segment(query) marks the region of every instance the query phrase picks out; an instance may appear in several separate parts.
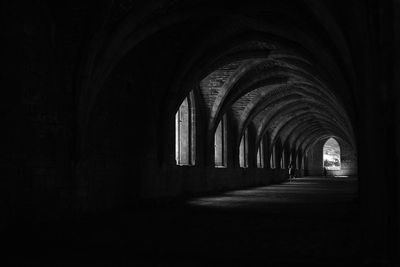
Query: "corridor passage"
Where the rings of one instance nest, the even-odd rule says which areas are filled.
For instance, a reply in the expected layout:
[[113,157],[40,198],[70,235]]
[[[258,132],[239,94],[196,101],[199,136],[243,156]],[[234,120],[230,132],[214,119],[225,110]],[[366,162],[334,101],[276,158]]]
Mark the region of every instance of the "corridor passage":
[[231,265],[248,266],[261,264],[265,266],[297,266],[303,262],[311,266],[341,266],[358,263],[359,245],[359,224],[357,200],[357,180],[350,178],[298,178],[291,182],[263,187],[231,191],[219,194],[179,201],[162,201],[137,208],[134,212],[130,211],[122,211],[117,214],[108,214],[101,217],[91,218],[75,223],[58,225],[54,224],[34,228],[29,241],[17,244],[32,252],[14,259],[16,263],[38,261],[42,264],[56,266],[220,266]]

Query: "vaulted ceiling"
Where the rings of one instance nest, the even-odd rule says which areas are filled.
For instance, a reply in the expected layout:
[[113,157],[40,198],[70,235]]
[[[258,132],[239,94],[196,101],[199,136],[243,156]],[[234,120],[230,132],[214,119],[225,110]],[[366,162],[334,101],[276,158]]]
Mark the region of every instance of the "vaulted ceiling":
[[219,121],[224,114],[228,114],[233,118],[239,138],[246,127],[252,127],[256,133],[256,140],[260,140],[264,135],[268,134],[272,144],[279,139],[283,144],[287,144],[292,148],[304,150],[317,141],[328,136],[333,136],[340,139],[348,144],[354,145],[353,133],[350,121],[340,100],[335,94],[335,87],[338,83],[328,76],[326,70],[317,67],[318,63],[307,55],[281,45],[277,42],[265,40],[261,41],[254,40],[239,44],[228,52],[231,59],[210,71],[200,82],[200,90],[208,118],[208,125],[210,130],[215,129]]
[[[352,109],[354,101],[352,90],[354,85],[354,68],[347,33],[343,29],[343,22],[347,23],[346,31],[350,30],[352,25],[341,11],[335,9],[335,1],[328,1],[324,4],[316,0],[292,1],[281,0],[268,3],[264,1],[226,5],[217,1],[191,1],[190,5],[182,1],[158,1],[155,6],[150,2],[139,8],[141,16],[135,16],[135,10],[130,7],[115,13],[119,15],[108,23],[118,21],[117,26],[106,25],[95,36],[88,63],[82,74],[87,78],[81,88],[89,88],[81,94],[82,112],[90,111],[98,90],[118,63],[136,46],[162,33],[162,38],[171,39],[179,53],[180,64],[175,71],[170,94],[178,97],[179,101],[175,105],[175,109],[190,90],[197,90],[209,134],[214,132],[222,116],[227,113],[232,119],[239,139],[245,129],[249,127],[255,131],[257,143],[263,136],[268,135],[272,145],[278,140],[294,149],[304,151],[317,141],[329,137],[335,137],[354,148],[356,148],[352,123],[354,116]],[[346,14],[357,7],[353,2]],[[148,27],[141,27],[141,21],[145,21]],[[85,105],[85,98],[93,100]]]

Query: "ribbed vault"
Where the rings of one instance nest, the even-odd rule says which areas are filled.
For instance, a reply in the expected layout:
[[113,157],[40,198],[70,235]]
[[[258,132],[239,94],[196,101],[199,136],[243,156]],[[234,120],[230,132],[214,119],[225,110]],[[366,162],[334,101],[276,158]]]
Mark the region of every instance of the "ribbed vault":
[[282,40],[262,38],[260,40],[246,41],[242,43],[235,43],[236,47],[228,49],[225,54],[230,57],[219,58],[208,65],[208,73],[202,73],[199,89],[202,99],[202,103],[207,115],[207,124],[210,141],[219,122],[224,114],[229,114],[235,130],[236,141],[238,145],[244,131],[249,128],[254,129],[256,147],[264,137],[268,137],[270,151],[277,140],[288,150],[304,155],[313,144],[322,139],[330,137],[335,137],[355,149],[354,135],[350,119],[337,92],[343,80],[337,79],[340,74],[332,74],[332,66],[325,68],[320,66],[316,60],[312,58],[308,52],[292,43]]
[[[291,1],[274,1],[267,5],[263,2],[225,5],[209,1],[193,1],[189,5],[183,1],[162,1],[154,6],[150,3],[144,6],[149,15],[140,18],[133,13],[122,17],[117,31],[98,32],[82,76],[86,78],[82,84],[83,91],[80,97],[80,128],[89,123],[92,110],[103,84],[124,58],[129,58],[131,51],[138,46],[146,54],[147,40],[157,41],[158,37],[167,39],[172,50],[176,49],[179,63],[171,68],[170,77],[163,84],[165,98],[161,102],[167,107],[160,111],[160,118],[165,121],[172,118],[185,97],[193,90],[198,107],[201,137],[197,144],[204,144],[206,164],[210,164],[215,131],[222,117],[227,115],[237,148],[245,129],[251,129],[251,141],[256,148],[262,139],[267,139],[269,151],[278,139],[284,148],[302,154],[319,139],[333,136],[356,149],[352,123],[354,119],[353,104],[354,68],[345,36],[336,21],[317,0]],[[137,21],[141,19],[146,21],[147,28]],[[166,63],[160,60],[159,65]]]

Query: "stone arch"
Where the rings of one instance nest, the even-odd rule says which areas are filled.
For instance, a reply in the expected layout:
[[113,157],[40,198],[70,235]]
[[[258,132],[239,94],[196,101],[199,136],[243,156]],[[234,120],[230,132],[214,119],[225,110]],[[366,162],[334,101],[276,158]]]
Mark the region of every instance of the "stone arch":
[[[90,47],[94,52],[89,58],[83,72],[87,79],[82,86],[84,89],[88,88],[94,92],[89,94],[95,95],[101,86],[102,82],[93,77],[106,77],[115,64],[106,61],[112,58],[116,62],[142,40],[155,33],[161,28],[153,25],[153,29],[146,29],[135,27],[148,15],[138,16],[133,15],[128,15],[121,23],[120,31],[116,33],[110,39],[106,32],[100,32],[94,35],[96,41],[97,47]],[[220,13],[213,11],[204,13],[205,9],[200,8],[198,13],[194,12],[189,12],[187,16],[182,17],[172,13],[165,19],[170,23],[164,21],[156,23],[155,25],[164,25],[161,27],[166,27],[186,20],[190,18],[199,17],[205,14],[212,16],[220,16]],[[85,102],[93,102],[88,93],[83,93],[81,99],[81,107],[85,106],[90,110],[91,105],[86,105]],[[262,29],[266,31],[274,32],[276,36],[283,36],[290,41],[290,35],[284,31],[276,32],[272,26],[270,29]],[[311,10],[321,8],[317,5],[310,5],[302,7]],[[147,9],[150,15],[157,7],[149,5]],[[255,27],[255,23],[247,18],[241,21],[247,21],[248,25]],[[345,52],[345,47],[342,42],[338,47]],[[329,19],[324,18],[326,24],[333,25]],[[111,56],[116,51],[122,51],[116,56]],[[157,21],[157,15],[151,19],[155,18],[154,21]],[[138,34],[131,33],[138,30]],[[227,12],[223,14],[229,14],[228,17],[232,15]],[[130,36],[130,38],[123,38],[126,36]],[[99,70],[92,70],[97,67]],[[336,42],[336,38],[331,38]],[[102,63],[105,67],[100,67]],[[82,113],[84,108],[80,108]],[[338,35],[337,30],[334,34]],[[311,42],[305,42],[309,45]],[[157,14],[157,10],[153,13]],[[319,51],[317,48],[313,50]],[[300,37],[297,34],[296,38]],[[97,45],[102,43],[102,46]],[[315,12],[314,15],[319,13]]]

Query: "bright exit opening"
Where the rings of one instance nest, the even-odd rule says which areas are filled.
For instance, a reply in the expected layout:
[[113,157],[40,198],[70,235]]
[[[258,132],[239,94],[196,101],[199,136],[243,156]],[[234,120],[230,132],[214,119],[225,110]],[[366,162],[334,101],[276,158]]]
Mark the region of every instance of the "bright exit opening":
[[329,138],[331,139],[328,139],[323,147],[323,166],[328,170],[339,170],[341,169],[341,165],[340,148],[339,143],[333,138]]

